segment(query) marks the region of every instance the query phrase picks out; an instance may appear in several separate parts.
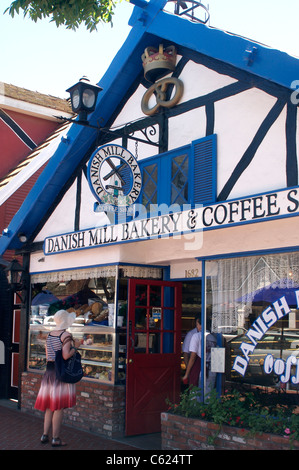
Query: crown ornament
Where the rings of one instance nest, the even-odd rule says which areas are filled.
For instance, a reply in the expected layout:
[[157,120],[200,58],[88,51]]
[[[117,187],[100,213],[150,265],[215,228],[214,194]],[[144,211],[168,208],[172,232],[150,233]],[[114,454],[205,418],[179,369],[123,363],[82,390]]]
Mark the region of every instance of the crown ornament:
[[144,76],[148,81],[153,83],[157,80],[161,78],[171,72],[175,70],[177,53],[175,47],[172,45],[165,48],[160,44],[158,49],[154,47],[147,47],[141,57],[142,59],[144,71]]

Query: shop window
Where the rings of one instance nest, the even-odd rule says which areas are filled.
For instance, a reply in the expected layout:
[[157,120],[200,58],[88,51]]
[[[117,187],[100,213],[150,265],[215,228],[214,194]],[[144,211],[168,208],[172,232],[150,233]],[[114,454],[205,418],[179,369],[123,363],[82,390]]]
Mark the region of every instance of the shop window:
[[216,202],[216,134],[208,137],[195,141],[191,144],[178,149],[173,150],[155,157],[142,160],[139,164],[142,172],[143,184],[141,199],[141,203],[145,206],[148,212],[155,211],[155,207],[150,206],[158,205],[160,213],[170,206],[179,210],[185,205],[190,204],[192,205]]
[[142,173],[143,188],[142,195],[142,203],[145,207],[149,207],[152,204],[157,204],[158,178],[158,163],[153,163],[153,164],[145,166]]
[[226,386],[251,387],[267,387],[268,393],[282,391],[286,401],[294,399],[299,391],[299,253],[280,254],[215,260],[206,263],[206,287],[207,311],[211,317],[211,331],[221,335],[225,349],[225,359],[226,365],[225,376]]
[[189,161],[188,154],[185,154],[172,158],[171,163],[171,204],[178,204],[182,205],[188,203],[188,165]]

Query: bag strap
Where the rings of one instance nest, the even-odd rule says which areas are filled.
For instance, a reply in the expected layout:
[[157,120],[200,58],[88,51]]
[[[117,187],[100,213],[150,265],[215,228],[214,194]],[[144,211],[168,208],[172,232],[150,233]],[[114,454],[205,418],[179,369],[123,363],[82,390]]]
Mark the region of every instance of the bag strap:
[[71,341],[73,341],[73,337],[70,335],[66,337],[62,342],[62,346],[63,346],[67,343]]

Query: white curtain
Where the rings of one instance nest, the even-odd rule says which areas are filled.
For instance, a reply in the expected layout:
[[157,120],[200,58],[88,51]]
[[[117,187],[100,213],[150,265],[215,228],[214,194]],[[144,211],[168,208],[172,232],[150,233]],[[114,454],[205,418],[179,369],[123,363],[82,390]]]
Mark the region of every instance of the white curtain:
[[[211,283],[212,332],[216,332],[229,333],[244,324],[244,318],[247,318],[252,311],[252,301],[255,295],[262,290],[272,287],[290,288],[296,286],[299,288],[299,253],[286,253],[282,254],[278,254],[259,256],[224,259],[211,262],[214,266],[213,273],[210,277]],[[214,268],[216,263],[217,269]]]

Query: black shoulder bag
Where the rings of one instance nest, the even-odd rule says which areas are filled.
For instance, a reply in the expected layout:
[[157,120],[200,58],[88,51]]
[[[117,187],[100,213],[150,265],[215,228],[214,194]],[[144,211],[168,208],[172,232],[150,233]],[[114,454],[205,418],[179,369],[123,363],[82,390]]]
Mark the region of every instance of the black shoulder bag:
[[[57,379],[62,382],[69,383],[75,383],[79,382],[82,378],[84,373],[82,368],[81,361],[81,354],[77,351],[67,360],[64,359],[62,353],[62,349],[56,352],[55,363],[56,375]],[[66,338],[66,342],[73,339],[69,337],[70,339]]]

